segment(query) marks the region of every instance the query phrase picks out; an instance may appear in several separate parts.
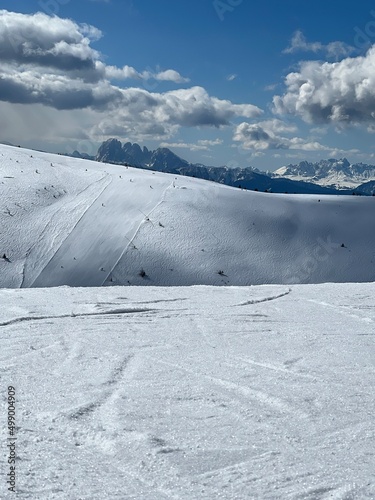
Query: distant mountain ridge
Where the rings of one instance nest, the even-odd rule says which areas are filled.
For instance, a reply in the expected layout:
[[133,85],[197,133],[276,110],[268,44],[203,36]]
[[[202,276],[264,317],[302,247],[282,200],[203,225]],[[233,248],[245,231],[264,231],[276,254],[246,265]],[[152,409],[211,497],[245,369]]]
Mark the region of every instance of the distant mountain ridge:
[[346,158],[338,159],[332,159],[324,160],[315,163],[304,161],[297,164],[292,164],[279,168],[274,172],[274,176],[279,177],[288,178],[295,181],[299,181],[312,182],[318,185],[340,189],[346,188],[351,189],[355,188],[364,183],[375,181],[375,166],[362,163],[351,164]]
[[129,142],[122,144],[118,139],[109,139],[100,146],[95,159],[100,162],[124,165],[193,177],[204,179],[236,187],[247,189],[280,193],[313,194],[352,194],[346,191],[339,191],[334,188],[321,186],[313,183],[296,181],[286,178],[268,175],[250,167],[244,168],[230,168],[226,166],[219,167],[207,166],[200,164],[192,164],[181,158],[167,148],[159,148],[153,151],[145,147],[141,148],[138,144]]

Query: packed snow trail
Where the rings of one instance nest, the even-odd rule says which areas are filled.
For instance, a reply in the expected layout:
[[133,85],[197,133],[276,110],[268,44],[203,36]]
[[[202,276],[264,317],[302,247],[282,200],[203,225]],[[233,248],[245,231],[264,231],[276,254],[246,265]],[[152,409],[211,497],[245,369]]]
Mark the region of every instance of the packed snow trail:
[[[375,284],[328,284],[288,286],[157,288],[153,287],[57,288],[44,289],[0,290],[0,367],[3,401],[9,384],[16,388],[17,464],[17,498],[39,500],[61,499],[98,500],[230,499],[289,500],[362,500],[375,498],[374,388],[375,384],[374,309]],[[0,499],[14,498],[5,491],[6,453],[1,453]],[[3,444],[7,436],[3,425]]]
[[160,192],[164,192],[171,184],[170,178],[154,180],[155,189],[148,186],[147,199],[145,195],[145,184],[141,176],[134,174],[132,179],[124,178],[122,184],[111,182],[88,209],[62,244],[50,261],[32,284],[33,287],[60,286],[60,285],[93,287],[102,285],[143,222],[160,201]]

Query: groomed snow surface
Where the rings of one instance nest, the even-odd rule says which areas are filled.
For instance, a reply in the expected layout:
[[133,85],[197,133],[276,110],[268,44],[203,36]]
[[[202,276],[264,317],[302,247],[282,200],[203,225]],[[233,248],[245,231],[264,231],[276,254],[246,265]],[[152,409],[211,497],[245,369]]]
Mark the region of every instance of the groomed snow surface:
[[374,330],[375,313],[374,300],[375,282],[375,198],[276,195],[244,191],[199,180],[0,146],[0,258],[0,320],[0,373],[3,407],[0,499],[15,498],[7,490],[6,387],[16,388],[17,462],[17,498],[85,500],[240,499],[340,500],[375,499],[374,389],[375,385]]
[[244,191],[202,180],[64,157],[0,145],[0,257],[5,253],[11,262],[0,259],[0,286],[9,288],[58,286],[145,285],[155,286],[284,284],[334,282],[375,282],[375,198],[350,196],[281,195]]
[[[6,386],[16,387],[17,447],[17,498],[91,500],[117,499],[152,500],[175,499],[248,499],[339,500],[375,499],[375,476],[374,401],[375,371],[374,360],[375,284],[329,284],[321,285],[233,287],[148,287],[62,288],[0,291],[1,374],[4,423]],[[5,424],[2,435],[0,498],[8,498],[5,485]]]

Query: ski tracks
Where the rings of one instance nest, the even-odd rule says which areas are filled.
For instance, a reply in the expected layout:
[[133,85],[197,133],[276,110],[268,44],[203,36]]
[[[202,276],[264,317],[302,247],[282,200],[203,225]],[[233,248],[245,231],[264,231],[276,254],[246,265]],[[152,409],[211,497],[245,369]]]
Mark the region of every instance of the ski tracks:
[[[45,227],[38,240],[27,252],[23,272],[23,276],[21,288],[27,288],[33,285],[43,270],[55,256],[59,249],[74,230],[79,222],[111,182],[111,177],[107,174],[99,180],[92,183],[83,190],[65,205],[62,206],[52,217]],[[64,228],[60,225],[61,220],[70,222],[71,220],[74,225],[68,225]]]
[[[108,422],[108,417],[111,412],[108,411],[108,406],[112,405],[117,396],[118,391],[121,390],[121,382],[130,363],[133,359],[135,355],[128,355],[122,359],[118,365],[117,365],[108,379],[102,384],[103,394],[96,399],[67,412],[65,416],[70,419],[74,419],[78,420],[90,416],[93,412],[101,409],[105,406],[106,421]],[[138,365],[137,365],[128,373],[128,378],[133,376]]]
[[9,326],[18,323],[36,321],[40,321],[56,319],[60,319],[80,317],[95,316],[118,315],[133,314],[137,313],[150,312],[158,311],[156,309],[144,308],[120,308],[116,309],[98,312],[76,313],[73,312],[69,314],[54,315],[48,316],[49,315],[41,316],[28,316],[16,318],[11,319],[0,323],[0,327]]
[[103,286],[110,278],[114,272],[117,266],[127,251],[129,247],[133,242],[140,230],[144,223],[161,204],[165,202],[166,195],[168,190],[174,185],[172,181],[171,184],[166,187],[162,194],[161,198],[142,220],[136,229],[134,233],[128,240],[128,244],[124,248],[120,255],[117,259],[115,263],[111,265],[110,269],[105,278],[101,284]]
[[199,379],[203,379],[214,385],[218,386],[230,392],[232,395],[249,400],[255,401],[283,415],[288,414],[295,416],[301,419],[305,419],[310,418],[310,415],[295,407],[288,402],[278,397],[271,395],[266,392],[259,389],[256,389],[212,375],[202,373],[188,368],[182,365],[173,363],[163,360],[154,358],[148,355],[148,358],[153,360],[154,362],[164,364],[179,370],[181,370],[193,375]]
[[313,303],[326,309],[334,309],[338,313],[345,316],[355,320],[358,320],[367,324],[371,324],[375,321],[373,319],[367,316],[361,316],[352,312],[353,308],[341,305],[330,304],[326,302],[312,299],[309,299],[309,302]]
[[67,436],[73,432],[72,438],[83,448],[85,453],[93,454],[97,457],[99,451],[101,457],[118,470],[119,476],[127,476],[133,485],[139,483],[138,494],[146,489],[150,491],[150,497],[157,499],[170,498],[178,500],[179,496],[172,491],[162,486],[158,480],[141,473],[135,464],[123,464],[116,459],[116,455],[124,449],[130,450],[130,445],[132,441],[143,443],[149,446],[154,441],[154,445],[161,446],[166,449],[162,440],[145,432],[141,432],[134,429],[124,429],[125,420],[122,416],[123,407],[127,397],[127,386],[143,367],[142,356],[139,352],[127,355],[119,361],[107,379],[101,385],[101,395],[76,408],[72,408],[59,415],[59,419],[64,418]]
[[262,303],[276,300],[285,297],[291,293],[293,289],[289,288],[288,290],[280,294],[276,295],[269,296],[262,298],[249,300],[245,302],[238,304],[236,304],[232,307],[238,307],[242,306],[253,305]]
[[115,182],[111,175],[110,181],[90,205],[68,236],[55,253],[33,284],[38,287],[65,285],[74,286],[102,286],[110,277],[117,264],[144,222],[149,219],[150,214],[164,201],[165,194],[170,185],[160,181],[157,189],[151,190],[148,198],[144,199],[144,182],[141,178],[130,184],[129,191],[124,191],[125,181]]

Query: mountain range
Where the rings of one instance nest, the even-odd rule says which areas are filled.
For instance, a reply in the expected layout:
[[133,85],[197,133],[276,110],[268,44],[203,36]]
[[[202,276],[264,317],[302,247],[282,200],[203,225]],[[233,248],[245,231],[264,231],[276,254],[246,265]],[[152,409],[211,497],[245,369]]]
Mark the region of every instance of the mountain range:
[[[324,186],[316,183],[290,179],[279,175],[269,174],[250,167],[242,168],[230,168],[226,166],[216,167],[190,163],[178,156],[167,148],[159,148],[153,151],[145,147],[141,148],[138,144],[129,142],[122,144],[118,139],[110,139],[102,143],[94,160],[101,162],[125,165],[179,175],[199,178],[235,187],[252,190],[265,191],[277,193],[316,194],[352,194],[352,190],[339,190],[333,186]],[[79,158],[79,153],[75,152],[74,156]]]
[[303,161],[296,165],[290,164],[280,168],[274,172],[274,176],[285,178],[296,181],[312,182],[319,185],[331,187],[339,189],[351,189],[356,188],[364,183],[375,181],[375,166],[362,163],[352,164],[345,158],[339,160],[335,159],[322,160],[314,163]]

